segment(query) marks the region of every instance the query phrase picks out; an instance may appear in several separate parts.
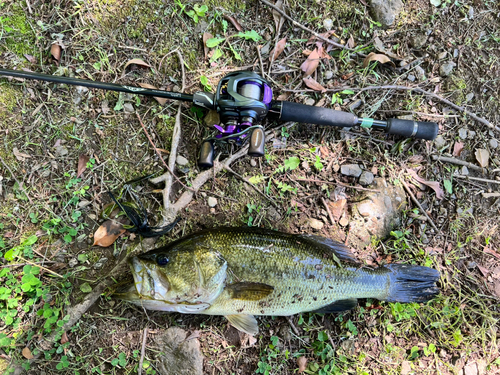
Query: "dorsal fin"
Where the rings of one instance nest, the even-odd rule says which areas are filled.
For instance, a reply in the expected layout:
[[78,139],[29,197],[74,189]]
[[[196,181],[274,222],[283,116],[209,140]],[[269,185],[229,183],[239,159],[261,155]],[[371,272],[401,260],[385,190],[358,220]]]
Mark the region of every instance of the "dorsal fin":
[[299,234],[298,237],[317,246],[321,248],[325,251],[331,252],[341,261],[357,265],[360,263],[358,261],[352,253],[349,247],[340,242],[332,240],[328,238],[310,234]]

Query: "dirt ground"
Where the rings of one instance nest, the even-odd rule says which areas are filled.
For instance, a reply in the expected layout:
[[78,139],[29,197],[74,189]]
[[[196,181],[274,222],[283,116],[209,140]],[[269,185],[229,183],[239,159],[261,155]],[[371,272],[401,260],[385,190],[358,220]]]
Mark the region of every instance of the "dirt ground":
[[[0,339],[0,373],[12,359],[31,374],[136,374],[141,356],[143,329],[149,329],[141,373],[157,374],[157,359],[162,350],[153,339],[167,327],[178,326],[200,337],[205,374],[342,374],[499,374],[500,226],[499,88],[500,66],[500,4],[496,1],[407,0],[392,27],[383,27],[374,19],[368,1],[331,0],[298,2],[289,0],[280,5],[296,23],[283,19],[260,1],[210,0],[204,3],[154,0],[0,0],[0,67],[135,86],[145,83],[177,92],[183,84],[176,48],[182,53],[186,71],[186,93],[214,89],[223,75],[241,69],[263,73],[273,87],[273,98],[354,112],[357,116],[381,119],[401,117],[440,124],[437,141],[408,140],[367,129],[345,130],[306,124],[282,124],[266,119],[263,124],[274,131],[263,158],[242,157],[230,166],[236,174],[225,171],[213,176],[180,214],[180,221],[172,232],[158,240],[159,245],[206,227],[252,225],[296,233],[315,233],[348,243],[364,263],[373,266],[395,261],[430,266],[441,271],[440,295],[429,303],[404,305],[365,300],[353,311],[339,315],[303,314],[287,318],[262,317],[256,343],[241,335],[222,318],[146,311],[110,297],[120,280],[104,291],[94,305],[66,333],[58,329],[69,319],[68,308],[82,301],[139,239],[127,233],[107,248],[94,246],[93,234],[102,222],[102,210],[109,202],[108,189],[118,194],[126,181],[165,170],[138,121],[137,112],[161,155],[168,157],[178,103],[171,101],[161,104],[153,98],[44,82],[0,77]],[[364,192],[356,179],[341,174],[340,166],[353,163],[396,186],[409,185],[413,198],[408,194],[399,227],[387,238],[373,238],[361,248],[350,237],[349,216]],[[176,175],[188,187],[199,172],[196,162],[202,139],[215,134],[200,112],[185,103],[182,113],[182,137],[178,153],[188,161],[177,166]],[[153,223],[161,221],[161,189],[144,180],[134,186]],[[309,54],[323,50],[318,67],[312,70],[313,83],[305,84],[302,67]],[[327,47],[303,27],[348,46],[350,50]],[[285,49],[273,59],[270,52],[286,36]],[[217,46],[205,47],[207,33],[220,39]],[[369,64],[363,63],[370,52],[386,55]],[[42,345],[42,339],[56,334],[56,344]],[[239,149],[232,145],[221,149],[222,157]],[[185,187],[176,182],[173,194],[177,198]],[[340,193],[347,201],[345,206],[334,205]],[[425,94],[394,86],[419,87]],[[417,172],[424,183],[412,179],[410,169]],[[216,206],[209,207],[209,198],[217,198]],[[253,183],[259,193],[238,176]]]

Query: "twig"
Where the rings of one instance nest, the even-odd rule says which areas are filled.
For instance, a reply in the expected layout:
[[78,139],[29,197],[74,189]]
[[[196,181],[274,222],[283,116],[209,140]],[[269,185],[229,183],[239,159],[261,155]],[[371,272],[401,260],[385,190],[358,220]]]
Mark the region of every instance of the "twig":
[[28,199],[31,205],[33,202],[30,197],[27,193],[23,186],[18,180],[13,173],[9,166],[5,163],[4,159],[0,156],[0,160],[5,167],[6,168],[17,183],[20,189],[21,189]]
[[263,63],[262,58],[260,52],[260,46],[258,45],[256,45],[256,48],[260,65],[261,74],[263,78],[265,78],[264,71]]
[[286,317],[292,329],[296,335],[296,336],[300,336],[300,333],[297,328],[293,322],[293,318],[290,316],[288,316]]
[[485,170],[488,171],[486,168],[482,168],[474,164],[454,158],[450,157],[446,157],[437,155],[433,155],[431,156],[434,161],[438,161],[455,164],[456,165],[466,166],[468,168],[472,170],[484,172]]
[[145,327],[144,330],[142,344],[141,352],[141,356],[139,361],[138,370],[138,375],[142,375],[142,371],[143,361],[144,360],[146,344],[148,332],[148,327]]
[[333,216],[329,207],[327,203],[323,197],[321,197],[321,200],[329,216],[330,220],[333,226],[334,224],[335,226],[335,222]]
[[296,178],[296,182],[304,181],[305,182],[312,182],[328,184],[335,185],[339,185],[348,188],[359,190],[374,192],[379,192],[378,190],[370,189],[357,186],[353,186],[337,181],[334,182],[310,179]]
[[412,200],[417,206],[421,212],[423,212],[426,217],[429,221],[431,225],[435,230],[436,234],[440,232],[434,222],[421,205],[416,198],[413,193],[408,186],[405,181],[401,179],[403,186],[407,192],[410,196]]
[[[4,268],[13,267],[17,267],[24,266],[28,263],[17,263],[15,264],[7,264],[0,266],[0,269]],[[42,263],[47,264],[53,264],[58,262],[50,261],[45,261]],[[39,263],[33,262],[32,265],[34,264],[35,266],[40,267]]]
[[32,262],[23,258],[19,256],[17,257],[28,264],[41,268],[41,269],[46,271],[58,277],[63,278],[63,276],[62,276],[57,273],[34,262]]
[[237,177],[242,181],[247,184],[257,192],[265,198],[270,201],[270,203],[277,208],[279,208],[278,204],[272,200],[273,199],[263,193],[255,186],[251,183],[248,181],[242,176],[236,172],[231,168],[229,166],[225,166],[224,169],[233,174]]
[[500,184],[500,181],[487,179],[474,177],[459,175],[454,175],[452,176],[457,178],[476,181],[487,183]]
[[26,0],[26,5],[27,3],[28,10],[31,16],[32,13],[32,10],[29,0]]
[[433,98],[442,102],[450,106],[459,111],[463,112],[469,116],[473,119],[479,122],[496,131],[500,131],[500,127],[494,125],[485,119],[476,115],[465,108],[457,105],[450,101],[438,95],[428,91],[422,89],[418,87],[414,87],[398,85],[385,85],[381,86],[371,86],[363,88],[345,88],[354,91],[360,91],[351,99],[353,100],[362,92],[364,91],[382,89],[388,89],[401,90],[414,91]]
[[[296,26],[312,34],[317,38],[323,40],[323,41],[333,45],[333,46],[351,51],[356,52],[355,50],[348,47],[344,45],[338,43],[330,39],[324,37],[312,30],[304,26],[293,19],[280,9],[266,0],[259,0],[264,4],[268,6],[278,12],[282,16],[291,22]],[[365,56],[364,54],[358,53],[361,57]]]

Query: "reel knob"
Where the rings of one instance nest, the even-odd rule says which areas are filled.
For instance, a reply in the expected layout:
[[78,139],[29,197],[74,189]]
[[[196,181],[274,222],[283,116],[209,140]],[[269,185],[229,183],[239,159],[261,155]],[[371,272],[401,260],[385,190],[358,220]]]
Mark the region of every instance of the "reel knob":
[[249,144],[248,155],[254,157],[260,157],[264,156],[265,152],[264,148],[265,142],[265,135],[264,131],[262,127],[258,127],[253,130],[250,137]]
[[198,161],[198,166],[201,168],[209,168],[213,167],[214,151],[214,145],[212,141],[204,141],[201,146]]

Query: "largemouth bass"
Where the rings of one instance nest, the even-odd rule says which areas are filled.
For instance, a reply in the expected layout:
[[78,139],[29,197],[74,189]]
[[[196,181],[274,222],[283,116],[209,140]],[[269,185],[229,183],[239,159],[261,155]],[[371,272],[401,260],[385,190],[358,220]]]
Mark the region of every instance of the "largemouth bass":
[[349,248],[340,243],[314,235],[297,235],[257,228],[218,228],[199,232],[180,239],[166,246],[151,251],[130,260],[135,283],[126,292],[118,294],[117,297],[152,310],[226,316],[232,325],[240,330],[253,335],[258,334],[258,325],[254,315],[289,316],[298,313],[312,311],[323,313],[338,312],[348,310],[356,306],[358,298],[372,298],[394,302],[425,302],[438,293],[436,282],[439,278],[439,272],[428,267],[400,264],[391,264],[375,269],[363,268],[354,258]]

